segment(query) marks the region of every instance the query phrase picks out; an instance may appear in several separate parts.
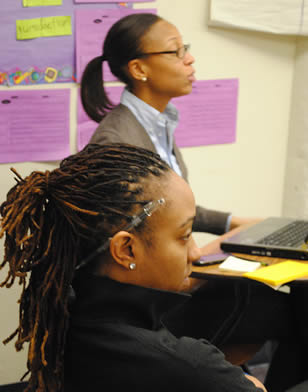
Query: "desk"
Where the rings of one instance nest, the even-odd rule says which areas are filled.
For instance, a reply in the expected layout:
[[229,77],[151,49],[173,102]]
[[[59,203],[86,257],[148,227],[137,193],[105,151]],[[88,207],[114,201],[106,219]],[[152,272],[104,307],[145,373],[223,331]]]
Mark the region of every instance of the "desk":
[[[219,264],[209,266],[193,266],[191,276],[192,278],[208,280],[211,279],[229,279],[244,280],[248,281],[249,279],[242,277],[243,273],[234,271],[224,271],[219,269]],[[220,243],[225,239],[237,233],[245,228],[249,226],[249,225],[237,228],[219,237],[210,243],[204,246],[201,250],[202,255],[207,255],[216,253],[221,252]],[[287,260],[288,259],[277,258],[262,256],[258,256],[242,254],[238,254],[234,253],[233,255],[244,259],[264,262],[270,265]],[[292,284],[299,284],[303,283],[307,284],[308,280],[308,276],[306,277],[300,278],[292,282]],[[304,262],[308,264],[308,259],[307,261],[299,260],[293,260],[296,261]],[[257,281],[249,280],[252,282],[256,282]]]
[[[218,268],[219,264],[215,265],[209,266],[193,266],[191,275],[194,286],[196,288],[204,285],[206,288],[206,281],[220,280],[222,284],[222,280],[249,282],[249,286],[255,288],[265,286],[260,282],[242,277],[243,273],[230,271],[223,271]],[[256,353],[268,339],[264,336],[264,341],[261,340],[263,335],[259,335],[261,336],[260,340],[252,338],[251,342],[246,343],[228,342],[222,345],[221,348],[225,355],[227,360],[236,365],[241,365],[245,363],[255,355]],[[215,240],[201,248],[201,255],[207,255],[221,252],[220,243],[226,238],[240,231],[242,228],[237,228],[215,239]],[[233,254],[236,256],[256,261],[261,261],[269,264],[274,264],[285,260],[287,259],[274,258],[262,256],[257,256],[241,254]],[[302,278],[292,282],[292,293],[295,303],[296,301],[297,295],[296,291],[301,291],[303,282],[307,285],[308,279],[308,275],[307,278]],[[260,320],[265,317],[261,307],[259,311],[262,316]],[[275,298],[277,294],[276,290],[272,290],[273,297]],[[278,325],[283,325],[283,320],[281,324],[279,321]],[[271,321],[267,324],[271,325]],[[304,321],[303,325],[307,325]],[[276,320],[276,313],[274,317]],[[260,330],[262,331],[263,325]]]
[[[247,280],[247,278],[243,277],[243,272],[231,271],[226,271],[219,269],[219,264],[209,266],[193,266],[192,271],[191,277],[201,279],[207,279],[205,280],[214,279],[226,279]],[[249,260],[264,262],[268,264],[268,265],[272,265],[287,260],[287,259],[267,257],[263,256],[256,256],[244,254],[235,254],[235,253],[231,255]],[[291,283],[293,284],[298,284],[303,283],[307,284],[308,276],[307,277],[303,277],[296,280]],[[298,260],[293,260],[303,262],[308,264],[308,261]]]

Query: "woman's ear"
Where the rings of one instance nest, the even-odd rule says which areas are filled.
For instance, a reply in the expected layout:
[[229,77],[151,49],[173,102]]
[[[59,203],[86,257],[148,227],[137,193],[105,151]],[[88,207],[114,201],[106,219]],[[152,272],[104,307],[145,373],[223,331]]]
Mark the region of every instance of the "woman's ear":
[[139,59],[134,59],[130,61],[129,61],[127,65],[129,74],[130,74],[132,78],[139,81],[143,81],[147,79],[146,68],[144,63]]
[[115,262],[117,262],[121,266],[127,269],[131,269],[130,265],[135,264],[136,266],[136,246],[138,246],[135,236],[131,233],[124,231],[120,231],[113,236],[110,242],[110,253]]

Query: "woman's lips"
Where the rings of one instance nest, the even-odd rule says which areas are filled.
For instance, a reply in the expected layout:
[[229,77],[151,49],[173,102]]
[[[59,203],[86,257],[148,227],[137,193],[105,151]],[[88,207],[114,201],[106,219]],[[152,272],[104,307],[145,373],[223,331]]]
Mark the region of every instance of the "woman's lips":
[[195,75],[194,77],[194,73],[192,73],[192,74],[188,76],[188,80],[191,82],[195,82],[196,80]]

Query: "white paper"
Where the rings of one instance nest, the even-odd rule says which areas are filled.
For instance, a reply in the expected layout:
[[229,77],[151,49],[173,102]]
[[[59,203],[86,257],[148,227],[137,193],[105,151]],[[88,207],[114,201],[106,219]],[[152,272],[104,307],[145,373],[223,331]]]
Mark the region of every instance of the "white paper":
[[303,0],[215,0],[211,0],[209,25],[216,26],[230,27],[257,31],[268,32],[277,34],[296,35],[308,35],[308,3]]
[[229,256],[224,262],[219,265],[219,269],[232,271],[243,272],[250,272],[254,271],[260,267],[262,263],[241,259],[233,256]]

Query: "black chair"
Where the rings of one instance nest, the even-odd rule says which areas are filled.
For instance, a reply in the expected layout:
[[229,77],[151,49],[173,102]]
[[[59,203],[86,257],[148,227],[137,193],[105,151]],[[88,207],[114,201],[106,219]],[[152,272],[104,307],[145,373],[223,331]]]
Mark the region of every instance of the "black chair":
[[8,384],[2,385],[0,385],[0,392],[23,392],[27,385],[27,382],[19,382],[15,383]]

